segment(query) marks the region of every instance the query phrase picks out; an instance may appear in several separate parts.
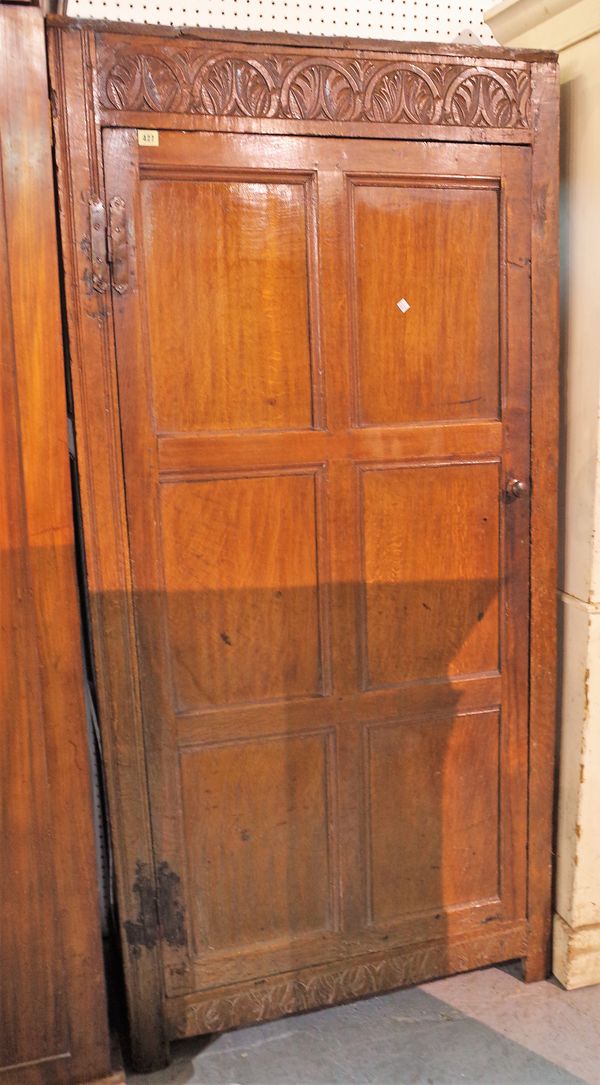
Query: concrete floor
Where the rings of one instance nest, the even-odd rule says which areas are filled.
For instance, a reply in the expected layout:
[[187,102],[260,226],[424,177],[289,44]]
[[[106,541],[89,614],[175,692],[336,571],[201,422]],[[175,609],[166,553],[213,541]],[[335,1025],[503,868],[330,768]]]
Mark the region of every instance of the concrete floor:
[[328,1009],[211,1038],[185,1041],[172,1046],[173,1062],[168,1069],[151,1075],[127,1075],[129,1085],[349,1085],[510,1085],[573,1085],[578,1082],[600,1085],[600,986],[567,993],[554,981],[530,985],[522,984],[516,967],[506,966],[462,975],[342,1007]]

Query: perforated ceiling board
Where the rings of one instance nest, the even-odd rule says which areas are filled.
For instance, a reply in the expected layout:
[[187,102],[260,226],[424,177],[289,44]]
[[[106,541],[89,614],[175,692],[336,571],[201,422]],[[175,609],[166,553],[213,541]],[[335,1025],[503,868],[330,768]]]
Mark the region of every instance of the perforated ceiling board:
[[483,21],[483,10],[490,5],[464,1],[438,2],[427,0],[366,0],[354,7],[348,0],[310,0],[178,0],[68,0],[68,14],[74,16],[176,26],[196,26],[248,30],[268,30],[302,34],[352,36],[390,39],[446,42],[451,41],[495,43],[495,39]]

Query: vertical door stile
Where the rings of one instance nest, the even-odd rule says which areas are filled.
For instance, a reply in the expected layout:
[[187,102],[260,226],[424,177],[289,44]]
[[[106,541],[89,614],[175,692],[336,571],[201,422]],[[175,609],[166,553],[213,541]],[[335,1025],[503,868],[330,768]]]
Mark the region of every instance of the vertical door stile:
[[[318,147],[319,229],[322,306],[322,336],[327,412],[326,427],[331,440],[331,451],[327,466],[329,560],[331,583],[333,698],[356,698],[360,690],[361,658],[360,603],[361,579],[358,517],[359,479],[352,456],[353,398],[353,372],[348,363],[352,350],[350,332],[351,311],[346,286],[350,265],[351,223],[347,205],[347,187],[344,169],[345,153],[335,143]],[[363,738],[361,722],[351,712],[338,724],[336,732],[337,783],[340,825],[339,835],[340,889],[342,901],[342,928],[351,943],[358,940],[365,921],[366,903],[364,879],[355,875],[365,868]]]
[[530,414],[531,406],[531,239],[530,152],[523,148],[509,156],[503,147],[503,285],[506,316],[502,326],[504,342],[503,391],[503,416],[504,446],[502,492],[504,564],[509,573],[504,580],[505,622],[501,645],[503,653],[503,699],[505,718],[503,758],[503,800],[506,805],[506,830],[501,839],[504,892],[516,914],[526,914],[526,853],[522,842],[527,816],[527,767],[529,671],[530,514],[531,474]]
[[185,921],[187,910],[184,897],[187,879],[183,877],[181,794],[175,724],[169,701],[169,658],[165,638],[165,609],[167,604],[160,539],[160,524],[158,447],[149,356],[144,232],[149,224],[145,221],[140,196],[140,174],[137,133],[130,129],[108,130],[103,133],[107,199],[110,210],[112,288],[125,477],[125,495],[132,570],[133,606],[136,627],[147,775],[154,854],[154,870],[150,873],[151,885],[143,889],[154,903],[155,915],[148,918],[149,939],[161,942],[167,991],[185,992],[189,987],[189,959]]

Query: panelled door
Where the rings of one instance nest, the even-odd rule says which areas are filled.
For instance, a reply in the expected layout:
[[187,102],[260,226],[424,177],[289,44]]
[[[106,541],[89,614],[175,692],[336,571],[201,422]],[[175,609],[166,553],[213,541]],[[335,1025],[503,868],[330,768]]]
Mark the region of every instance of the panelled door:
[[[415,980],[455,967],[452,947],[483,935],[505,937],[500,957],[517,956],[524,943],[527,789],[530,287],[529,150],[517,147],[162,131],[157,146],[139,146],[137,131],[124,129],[104,133],[123,455],[149,789],[167,999],[194,1011],[182,1031],[207,1031],[259,1016],[249,998],[229,1021],[210,1011],[226,993],[322,987],[313,1003],[362,993],[359,978],[327,989],[326,978],[359,966],[391,969],[389,987],[403,978],[393,965],[412,948],[429,947],[437,963],[417,955],[405,978]],[[281,994],[265,1009],[263,1017],[289,1008]]]

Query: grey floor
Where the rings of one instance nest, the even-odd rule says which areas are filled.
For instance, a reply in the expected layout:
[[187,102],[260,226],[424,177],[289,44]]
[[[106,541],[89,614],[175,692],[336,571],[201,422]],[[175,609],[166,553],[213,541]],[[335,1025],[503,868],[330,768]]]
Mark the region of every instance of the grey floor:
[[554,981],[530,985],[522,983],[514,966],[482,970],[360,1002],[257,1026],[209,1039],[185,1041],[173,1046],[171,1067],[153,1075],[128,1075],[130,1085],[322,1085],[368,1083],[379,1085],[567,1085],[579,1082],[600,1085],[600,986],[567,993]]

